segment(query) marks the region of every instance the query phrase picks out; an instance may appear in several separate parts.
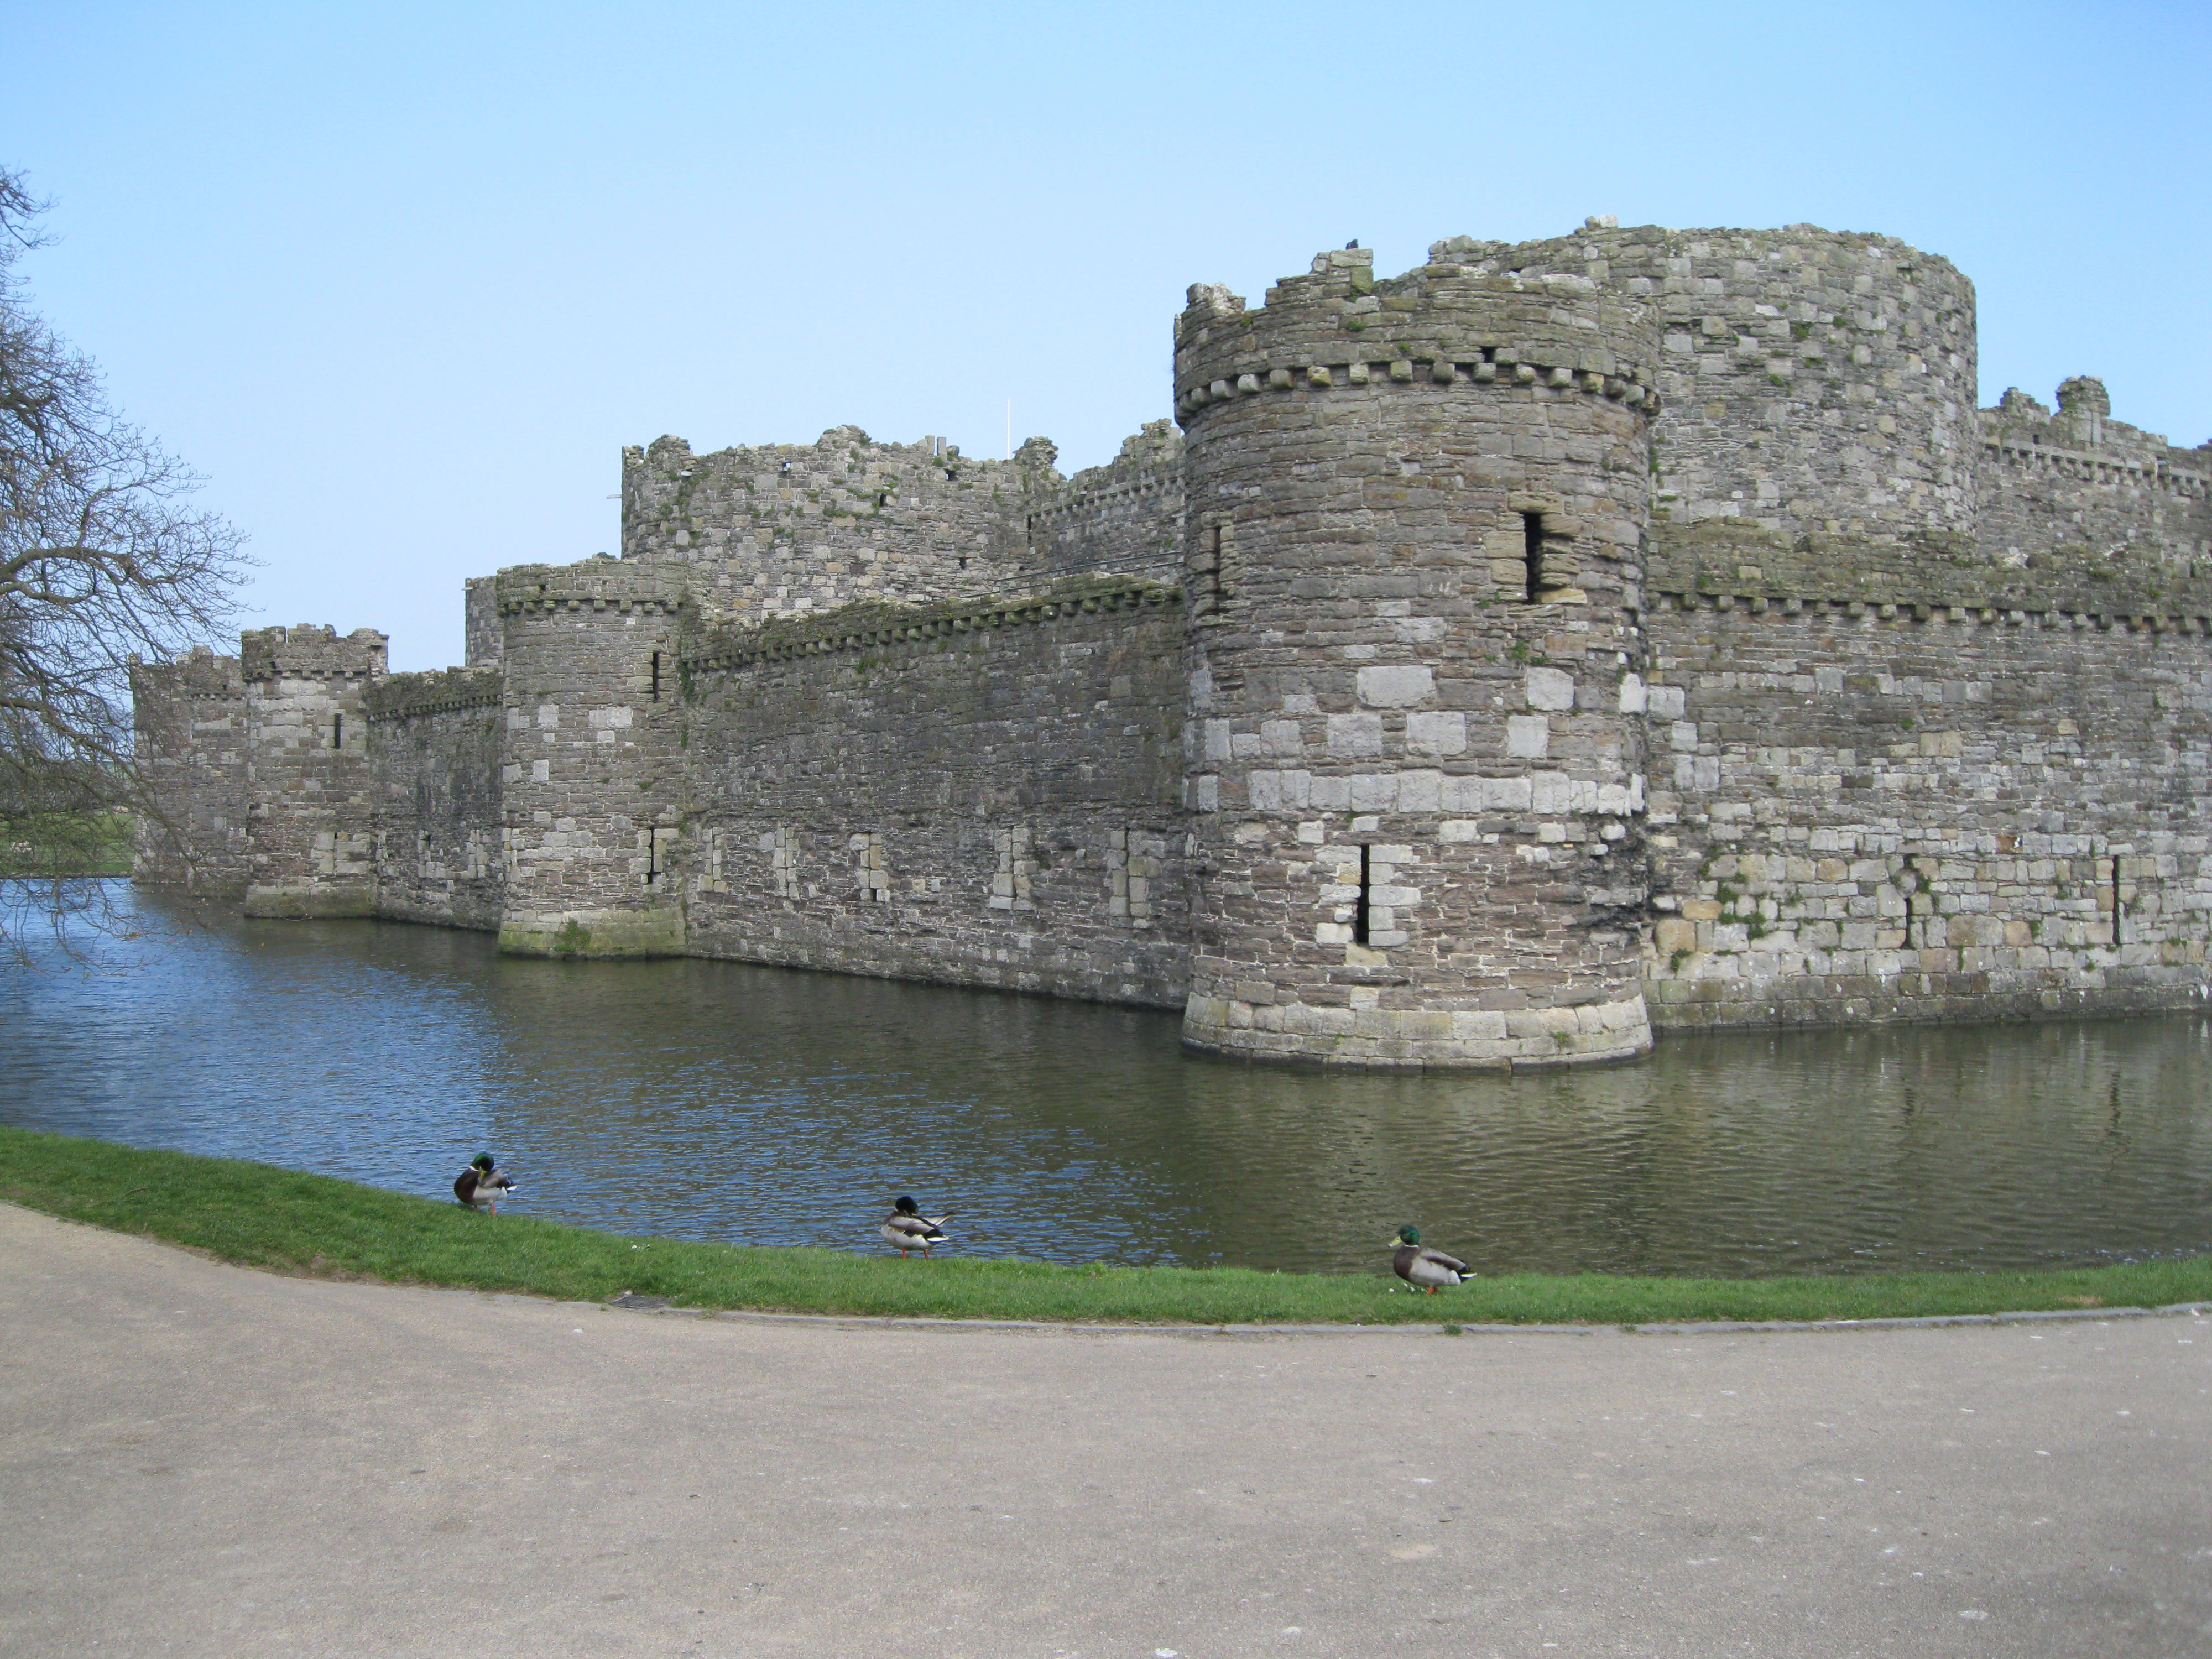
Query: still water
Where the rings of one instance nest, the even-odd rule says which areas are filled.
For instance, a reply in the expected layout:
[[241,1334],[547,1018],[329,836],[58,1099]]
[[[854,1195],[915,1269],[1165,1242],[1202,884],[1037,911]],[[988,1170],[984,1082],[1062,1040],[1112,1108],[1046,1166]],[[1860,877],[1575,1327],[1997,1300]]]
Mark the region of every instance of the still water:
[[1730,1274],[2068,1265],[2212,1251],[2212,1022],[2198,1017],[2034,1026],[1667,1038],[1643,1066],[1514,1078],[1343,1075],[1258,1068],[1185,1055],[1171,1015],[709,962],[572,964],[499,958],[486,936],[374,922],[187,924],[139,900],[143,937],[0,968],[0,1122],[258,1160],[439,1197],[468,1157],[489,1148],[521,1184],[518,1211],[626,1231],[866,1249],[894,1194],[951,1211],[960,1251],[1072,1259],[1374,1271],[1386,1236],[1407,1219],[1482,1269]]

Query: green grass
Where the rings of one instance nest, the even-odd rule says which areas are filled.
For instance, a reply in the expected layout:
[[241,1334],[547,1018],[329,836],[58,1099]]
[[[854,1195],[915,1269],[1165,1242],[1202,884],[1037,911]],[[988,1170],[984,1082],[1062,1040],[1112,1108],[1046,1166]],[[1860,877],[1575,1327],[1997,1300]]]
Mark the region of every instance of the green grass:
[[0,1198],[50,1214],[202,1250],[221,1260],[283,1272],[599,1301],[628,1291],[684,1306],[850,1315],[1158,1323],[1647,1323],[1685,1321],[1823,1320],[2165,1304],[2212,1299],[2212,1257],[2047,1273],[1863,1275],[1739,1280],[1518,1274],[1488,1278],[1430,1298],[1396,1290],[1388,1275],[1277,1273],[1243,1269],[1070,1266],[1023,1260],[899,1260],[892,1255],[634,1238],[508,1213],[493,1218],[444,1203],[243,1161],[131,1149],[90,1139],[0,1127]]
[[43,813],[0,817],[0,878],[34,878],[128,874],[131,870],[135,821],[124,812],[88,813]]

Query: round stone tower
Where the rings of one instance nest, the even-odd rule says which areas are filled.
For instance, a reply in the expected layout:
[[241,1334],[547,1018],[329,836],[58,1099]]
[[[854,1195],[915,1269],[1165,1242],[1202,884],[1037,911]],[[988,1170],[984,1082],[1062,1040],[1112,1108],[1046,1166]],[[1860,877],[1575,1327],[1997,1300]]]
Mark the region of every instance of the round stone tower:
[[1976,532],[1978,465],[1976,306],[1973,285],[1948,261],[1890,238],[1797,224],[1771,230],[1624,228],[1601,216],[1568,237],[1513,245],[1452,237],[1431,246],[1431,256],[1488,274],[1576,274],[1650,308],[1658,343],[1656,386],[1667,406],[1654,431],[1653,490],[1660,514],[1677,524],[1741,519],[1785,535],[1948,536],[1968,545]]
[[680,955],[685,940],[679,885],[671,867],[680,830],[681,792],[676,739],[678,684],[675,659],[684,593],[679,569],[603,558],[567,567],[519,566],[499,571],[494,585],[507,691],[501,788],[506,880],[499,948],[508,954],[601,957]]
[[1657,342],[1643,308],[1579,276],[1503,279],[1442,261],[1377,283],[1366,251],[1347,250],[1273,288],[1261,311],[1218,287],[1194,286],[1176,328],[1176,392],[1187,441],[1188,799],[1195,828],[1193,986],[1183,1030],[1191,1046],[1248,1055],[1385,1066],[1516,1066],[1627,1058],[1650,1046],[1638,968],[1644,879],[1641,586]]

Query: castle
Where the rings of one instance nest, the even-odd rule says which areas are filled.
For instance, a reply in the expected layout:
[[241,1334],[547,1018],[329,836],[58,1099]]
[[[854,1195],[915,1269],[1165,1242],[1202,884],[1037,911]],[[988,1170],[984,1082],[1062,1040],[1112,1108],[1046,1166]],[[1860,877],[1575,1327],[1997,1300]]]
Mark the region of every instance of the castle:
[[1325,252],[1254,307],[1221,287],[1194,286],[1175,326],[1174,420],[1146,426],[1109,465],[1063,478],[1042,439],[1000,462],[834,428],[813,444],[695,453],[673,437],[623,453],[622,557],[511,568],[467,584],[467,666],[392,675],[380,634],[292,627],[135,672],[141,758],[168,811],[142,829],[137,878],[239,898],[249,915],[380,916],[496,932],[503,951],[583,957],[684,953],[1180,1009],[1190,1045],[1229,1054],[1382,1066],[1515,1067],[1637,1056],[1658,1029],[2120,1012],[2205,1006],[2212,915],[2212,457],[2115,421],[2094,379],[1978,410],[1973,289],[1949,263],[1877,234],[1620,228],[1607,217],[1552,241],[1438,241],[1422,267],[1377,280],[1365,250]]

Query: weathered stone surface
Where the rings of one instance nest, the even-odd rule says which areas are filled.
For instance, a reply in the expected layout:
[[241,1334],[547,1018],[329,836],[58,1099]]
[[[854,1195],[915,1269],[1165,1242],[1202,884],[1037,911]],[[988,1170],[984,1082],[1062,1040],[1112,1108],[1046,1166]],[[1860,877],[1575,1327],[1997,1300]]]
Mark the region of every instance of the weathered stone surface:
[[386,639],[368,628],[340,638],[331,627],[302,626],[252,630],[240,635],[240,670],[245,692],[246,743],[245,814],[251,823],[244,908],[250,916],[363,916],[374,913],[376,884],[365,691],[386,670]]
[[1975,414],[1973,291],[1948,264],[1885,238],[1820,231],[1673,231],[1600,222],[1547,243],[1438,242],[1426,266],[1378,282],[1364,250],[1329,251],[1255,307],[1200,283],[1176,325],[1176,425],[1150,423],[1108,465],[1065,478],[1042,438],[1001,462],[836,428],[813,444],[695,454],[677,438],[624,453],[623,559],[515,568],[467,585],[468,669],[388,676],[380,635],[279,629],[133,674],[142,760],[171,810],[140,826],[139,877],[238,896],[265,914],[381,914],[498,931],[507,950],[595,955],[684,951],[1183,1007],[1193,1042],[1248,1055],[1379,1066],[1522,1066],[1634,1054],[1654,1027],[1966,1018],[2202,1006],[2212,988],[2212,458],[2115,421],[2100,382],[2069,379],[2053,410],[2017,392]]

